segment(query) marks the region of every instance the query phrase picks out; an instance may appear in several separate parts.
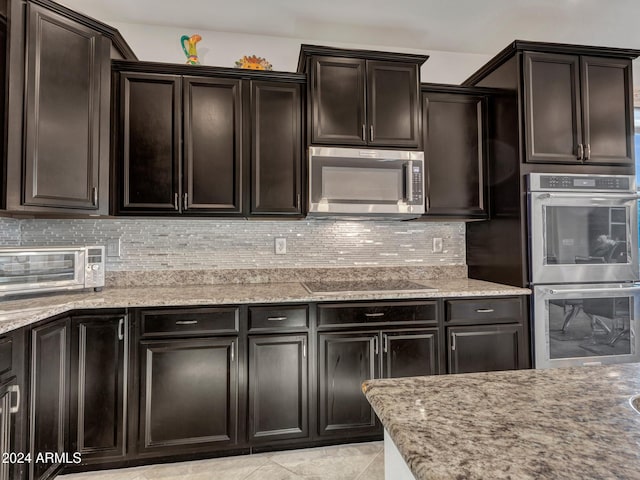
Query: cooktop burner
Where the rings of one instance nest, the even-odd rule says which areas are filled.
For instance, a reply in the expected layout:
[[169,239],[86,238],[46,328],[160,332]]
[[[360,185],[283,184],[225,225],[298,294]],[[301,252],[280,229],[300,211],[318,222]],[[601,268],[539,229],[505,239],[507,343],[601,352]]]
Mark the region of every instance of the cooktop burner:
[[372,281],[329,281],[303,282],[302,284],[311,294],[356,293],[367,293],[390,292],[402,293],[421,292],[432,292],[438,289],[406,280],[374,280]]

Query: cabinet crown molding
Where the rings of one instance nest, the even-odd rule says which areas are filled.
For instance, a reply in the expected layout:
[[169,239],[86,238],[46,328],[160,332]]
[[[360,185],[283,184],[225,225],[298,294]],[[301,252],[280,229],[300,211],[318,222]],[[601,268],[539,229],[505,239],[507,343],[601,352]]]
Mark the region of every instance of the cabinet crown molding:
[[369,60],[390,61],[394,61],[406,63],[414,63],[421,66],[429,57],[428,55],[414,54],[394,52],[387,52],[370,50],[350,49],[322,46],[302,44],[300,50],[297,69],[298,73],[307,73],[306,59],[311,56],[315,55],[364,59]]

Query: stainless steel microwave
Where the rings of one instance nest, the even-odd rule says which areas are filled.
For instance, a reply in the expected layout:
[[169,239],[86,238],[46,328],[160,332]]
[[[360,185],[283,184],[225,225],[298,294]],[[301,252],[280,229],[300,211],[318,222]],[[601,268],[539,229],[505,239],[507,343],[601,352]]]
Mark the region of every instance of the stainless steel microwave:
[[415,218],[425,213],[424,194],[424,153],[415,151],[381,150],[350,148],[320,147],[309,147],[309,215],[319,217],[377,217],[401,219]]
[[42,293],[63,290],[91,289],[99,290],[105,285],[105,246],[82,246],[78,247],[13,247],[0,249],[0,296]]

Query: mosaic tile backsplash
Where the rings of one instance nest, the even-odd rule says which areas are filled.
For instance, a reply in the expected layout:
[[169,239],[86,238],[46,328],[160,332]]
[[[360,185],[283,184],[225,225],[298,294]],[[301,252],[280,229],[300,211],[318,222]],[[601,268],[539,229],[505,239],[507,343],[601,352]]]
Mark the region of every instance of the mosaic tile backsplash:
[[[111,240],[120,240],[120,257],[107,257],[107,269],[111,271],[233,269],[392,266],[465,265],[465,223],[443,223],[378,221],[356,222],[317,220],[289,221],[263,221],[200,219],[122,219],[24,220],[0,219],[0,245],[44,246],[49,245],[104,245]],[[275,255],[274,238],[287,238],[287,254]],[[433,237],[443,238],[443,253],[432,253]]]
[[20,221],[15,219],[7,218],[0,218],[0,246],[19,246],[20,242]]

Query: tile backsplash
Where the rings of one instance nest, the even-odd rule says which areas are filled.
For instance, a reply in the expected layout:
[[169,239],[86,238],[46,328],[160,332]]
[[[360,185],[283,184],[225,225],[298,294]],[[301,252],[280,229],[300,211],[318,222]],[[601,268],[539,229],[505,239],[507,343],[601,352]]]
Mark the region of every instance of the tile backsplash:
[[[377,221],[357,222],[317,220],[289,221],[263,221],[204,219],[136,219],[15,220],[11,219],[0,219],[0,245],[104,245],[111,240],[120,240],[120,257],[107,257],[107,269],[111,271],[229,269],[394,266],[465,265],[465,223],[442,223]],[[287,254],[275,255],[274,238],[286,238]],[[432,253],[433,237],[443,238],[443,252]]]
[[0,218],[0,246],[20,246],[20,221],[15,219],[9,218]]

